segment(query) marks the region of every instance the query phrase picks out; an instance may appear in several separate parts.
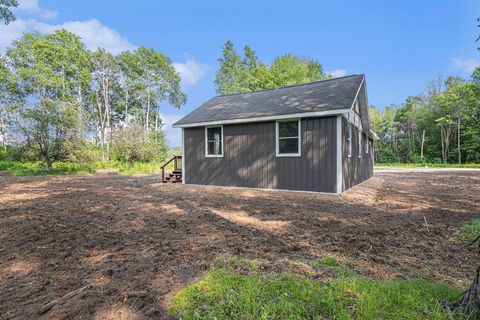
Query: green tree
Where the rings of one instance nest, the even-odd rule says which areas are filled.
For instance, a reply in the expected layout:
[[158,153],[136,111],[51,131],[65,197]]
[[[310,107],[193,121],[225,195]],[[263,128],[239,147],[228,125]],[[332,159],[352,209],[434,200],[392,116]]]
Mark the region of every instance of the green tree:
[[[145,132],[148,132],[151,128],[151,113],[153,112],[156,118],[155,123],[158,123],[158,119],[160,104],[165,101],[175,108],[179,108],[186,103],[186,96],[182,91],[180,85],[180,76],[175,70],[170,59],[162,54],[152,49],[141,47],[135,52],[142,67],[140,91],[143,92],[142,98],[145,114],[144,122]],[[154,128],[158,129],[158,125]]]
[[217,92],[221,94],[230,94],[248,92],[315,81],[327,78],[320,63],[315,59],[307,57],[299,57],[294,55],[288,54],[275,58],[271,66],[260,61],[252,48],[248,46],[244,46],[244,58],[237,54],[231,41],[227,41],[223,48],[223,54],[218,60],[220,67],[216,74],[215,83]]
[[233,42],[229,40],[223,45],[223,52],[222,57],[218,58],[218,60],[220,67],[216,74],[215,82],[216,86],[216,91],[221,94],[233,94],[243,92],[239,78],[240,80],[244,73],[244,65],[241,58],[237,53],[234,48]]
[[117,111],[123,113],[123,123],[127,125],[130,120],[130,114],[136,111],[139,107],[137,99],[140,80],[142,73],[142,67],[137,58],[136,54],[128,51],[124,51],[117,56],[118,65],[120,69],[120,73],[118,77],[119,85],[123,98],[118,101],[117,106],[120,110]]
[[88,81],[88,62],[86,51],[78,36],[64,30],[60,30],[51,34],[43,35],[33,33],[25,34],[19,41],[14,41],[13,45],[7,52],[7,60],[17,78],[17,84],[22,102],[17,104],[16,110],[20,116],[19,126],[21,131],[27,140],[27,145],[39,153],[47,166],[47,170],[51,171],[53,162],[60,159],[62,155],[61,146],[67,140],[76,140],[81,139],[80,120],[82,105],[80,88]]
[[16,0],[0,0],[0,20],[4,20],[4,23],[7,24],[16,20],[16,18],[10,9],[18,7],[18,1]]
[[95,120],[96,125],[95,130],[98,137],[102,153],[102,161],[109,161],[112,127],[112,116],[115,93],[114,90],[119,69],[114,56],[103,49],[99,49],[91,55],[91,71],[93,78],[90,91],[91,95],[90,99],[91,103],[90,113]]
[[242,62],[243,66],[241,70],[245,71],[241,74],[240,81],[240,92],[249,92],[258,90],[271,88],[275,87],[274,81],[270,72],[269,66],[261,62],[258,58],[256,54],[249,46],[244,46],[244,57]]
[[453,114],[455,119],[457,142],[457,160],[460,165],[462,162],[462,138],[463,134],[462,130],[462,126],[474,126],[474,123],[471,122],[477,113],[475,109],[478,104],[478,98],[476,94],[475,86],[473,84],[460,82],[449,86],[445,94],[446,94],[453,109]]
[[7,148],[9,132],[8,133],[9,125],[9,109],[14,102],[15,96],[17,92],[15,82],[14,75],[10,71],[7,66],[6,61],[4,57],[0,55],[0,142],[2,145],[5,152]]
[[324,73],[321,65],[317,60],[307,57],[300,57],[286,53],[285,55],[275,58],[270,71],[274,80],[275,87],[293,85],[326,79],[327,77]]

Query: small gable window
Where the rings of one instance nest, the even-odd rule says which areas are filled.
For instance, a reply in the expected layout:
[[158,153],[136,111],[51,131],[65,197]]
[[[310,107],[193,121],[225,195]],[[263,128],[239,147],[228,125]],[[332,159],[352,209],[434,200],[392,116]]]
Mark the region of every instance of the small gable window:
[[276,156],[300,156],[301,154],[300,127],[300,120],[284,120],[276,122]]
[[206,151],[206,157],[223,157],[223,126],[219,126],[215,127],[205,127]]

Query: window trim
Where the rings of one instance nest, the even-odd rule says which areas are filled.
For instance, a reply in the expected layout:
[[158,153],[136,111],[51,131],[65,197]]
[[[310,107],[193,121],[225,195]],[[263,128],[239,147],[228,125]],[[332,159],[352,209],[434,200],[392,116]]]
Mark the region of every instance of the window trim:
[[[224,142],[223,125],[216,125],[212,126],[205,126],[205,136],[204,140],[205,146],[205,157],[210,158],[214,158],[223,157],[224,155]],[[221,154],[209,154],[208,151],[208,129],[210,128],[221,128]]]
[[348,123],[348,127],[347,144],[347,157],[351,158],[352,156],[352,125],[349,121]]
[[368,137],[365,133],[365,153],[368,154],[369,154],[369,144],[370,142]]
[[363,150],[362,145],[362,138],[363,134],[361,130],[358,130],[358,158],[362,158],[362,154]]
[[[297,118],[293,118],[295,119],[287,119],[277,120],[275,124],[275,128],[276,128],[275,132],[276,152],[276,157],[300,157],[301,155],[301,147],[302,143],[301,130],[301,119]],[[293,121],[297,121],[298,123],[298,131],[297,135],[298,139],[298,153],[280,153],[279,150],[279,139],[280,141],[279,132],[279,123],[284,122],[291,122]],[[295,138],[293,137],[287,137],[290,138]]]

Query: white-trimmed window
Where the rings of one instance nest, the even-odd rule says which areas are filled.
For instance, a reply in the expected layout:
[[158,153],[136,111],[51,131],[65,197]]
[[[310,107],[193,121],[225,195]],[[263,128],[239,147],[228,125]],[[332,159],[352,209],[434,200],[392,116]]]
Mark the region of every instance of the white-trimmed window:
[[361,158],[362,156],[362,133],[359,129],[358,131],[358,158]]
[[365,135],[365,153],[368,154],[369,152],[369,146],[370,142],[367,135]]
[[301,156],[301,123],[300,119],[296,120],[282,120],[276,122],[276,156]]
[[223,157],[223,126],[217,126],[213,127],[205,127],[205,149],[206,157]]
[[348,155],[346,156],[351,157],[352,155],[352,127],[351,123],[348,123],[348,130],[347,141],[347,145]]

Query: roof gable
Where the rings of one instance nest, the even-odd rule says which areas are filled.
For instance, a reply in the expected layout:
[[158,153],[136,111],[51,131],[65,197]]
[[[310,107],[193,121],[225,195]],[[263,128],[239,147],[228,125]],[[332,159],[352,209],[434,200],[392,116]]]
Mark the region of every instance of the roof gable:
[[344,77],[291,86],[239,94],[217,96],[211,99],[175,123],[173,127],[185,127],[218,123],[226,123],[245,122],[255,119],[255,121],[264,121],[275,118],[287,118],[291,116],[313,116],[325,114],[338,114],[350,110],[364,82],[364,75],[352,75]]

